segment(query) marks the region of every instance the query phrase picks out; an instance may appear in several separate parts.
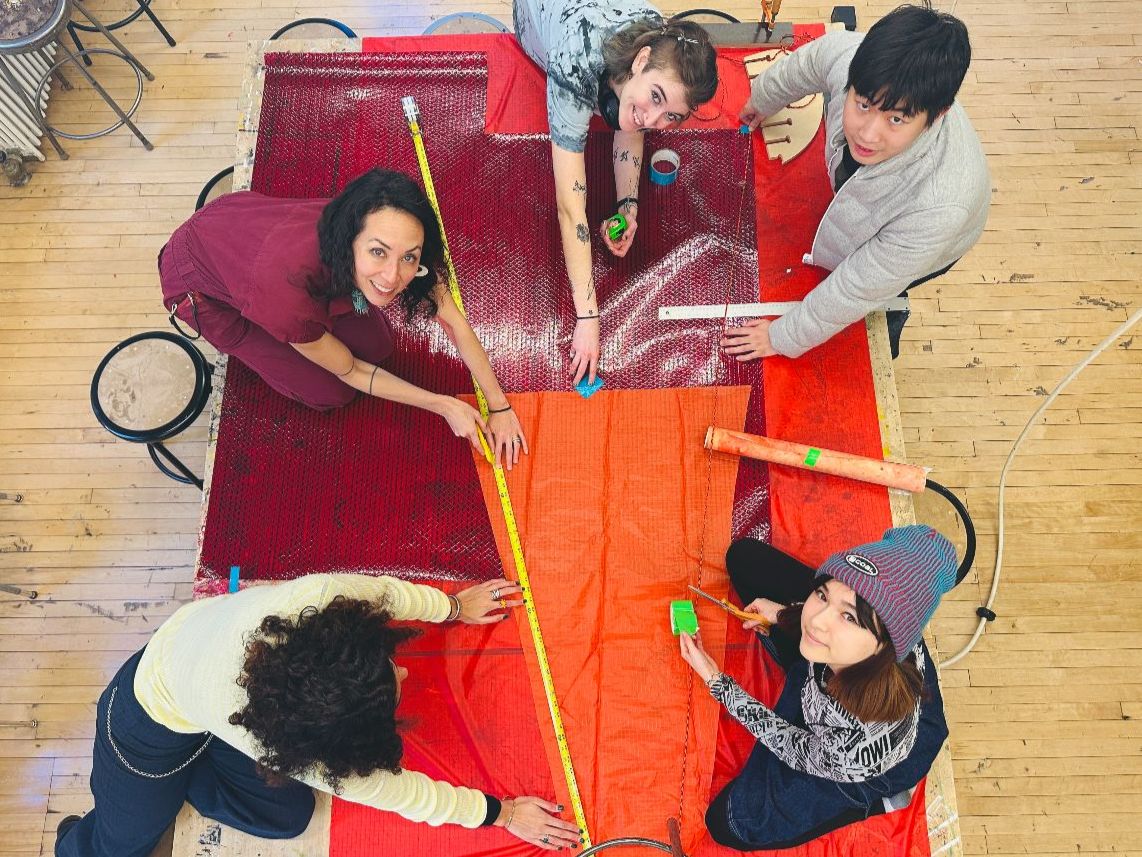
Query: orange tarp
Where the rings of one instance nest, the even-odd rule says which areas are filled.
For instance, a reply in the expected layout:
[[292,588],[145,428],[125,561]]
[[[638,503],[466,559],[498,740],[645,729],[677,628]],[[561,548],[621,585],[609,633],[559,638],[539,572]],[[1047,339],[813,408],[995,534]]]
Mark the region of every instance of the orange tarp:
[[[717,401],[718,423],[743,427],[749,388],[600,391],[587,401],[575,393],[550,392],[511,396],[532,450],[508,476],[508,484],[591,836],[595,842],[624,835],[664,839],[666,818],[681,816],[684,846],[691,850],[704,835],[702,819],[710,788],[720,709],[681,658],[669,627],[669,601],[691,597],[686,587],[690,582],[721,598],[729,592],[723,557],[729,542],[737,460],[726,456],[707,457],[701,442]],[[535,707],[560,801],[570,805],[526,617],[522,610],[515,612],[531,674]],[[480,465],[482,487],[505,568],[515,570],[491,467]],[[696,604],[702,635],[712,655],[721,661],[727,616],[714,605]]]

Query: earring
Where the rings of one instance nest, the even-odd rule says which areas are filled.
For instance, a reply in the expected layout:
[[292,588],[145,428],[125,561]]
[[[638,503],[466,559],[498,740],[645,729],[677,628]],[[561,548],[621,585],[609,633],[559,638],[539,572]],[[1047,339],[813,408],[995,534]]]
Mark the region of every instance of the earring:
[[418,278],[427,276],[429,272],[428,268],[422,264],[423,265],[419,265],[416,271],[416,276]]
[[363,294],[359,289],[354,289],[351,295],[352,302],[355,312],[361,315],[369,314],[369,305],[367,300]]

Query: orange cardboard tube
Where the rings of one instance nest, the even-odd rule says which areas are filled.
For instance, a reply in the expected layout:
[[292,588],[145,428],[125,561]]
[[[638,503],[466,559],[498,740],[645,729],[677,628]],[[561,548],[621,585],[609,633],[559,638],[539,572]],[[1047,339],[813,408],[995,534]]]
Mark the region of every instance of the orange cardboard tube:
[[927,474],[925,469],[918,466],[884,461],[816,447],[723,429],[711,426],[706,433],[705,447],[711,450],[809,470],[817,471],[917,493],[924,491]]

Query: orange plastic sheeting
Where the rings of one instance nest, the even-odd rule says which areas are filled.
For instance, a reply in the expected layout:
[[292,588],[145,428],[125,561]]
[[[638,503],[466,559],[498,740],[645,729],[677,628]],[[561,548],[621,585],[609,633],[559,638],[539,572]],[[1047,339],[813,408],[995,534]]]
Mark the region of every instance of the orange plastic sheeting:
[[[736,460],[721,455],[708,459],[701,443],[716,403],[719,424],[744,426],[749,387],[602,391],[586,400],[572,392],[544,392],[510,397],[532,449],[507,479],[590,833],[595,843],[622,835],[665,839],[667,818],[681,816],[684,843],[689,850],[704,836],[703,812],[708,803],[720,709],[681,658],[669,625],[669,601],[691,597],[686,587],[690,582],[721,598],[730,590],[723,559],[730,539]],[[560,801],[570,805],[525,613],[516,615],[531,675],[535,707]],[[477,468],[504,565],[514,578],[514,566],[491,468],[481,463]],[[714,605],[695,603],[702,635],[710,653],[721,662],[726,634],[726,614]]]

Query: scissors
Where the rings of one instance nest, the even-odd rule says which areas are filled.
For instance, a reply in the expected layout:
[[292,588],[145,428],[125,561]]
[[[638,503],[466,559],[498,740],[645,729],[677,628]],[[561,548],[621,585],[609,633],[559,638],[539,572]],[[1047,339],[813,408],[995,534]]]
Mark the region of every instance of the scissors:
[[745,611],[734,606],[724,599],[718,599],[711,595],[692,585],[687,587],[694,593],[716,604],[735,617],[748,621],[755,621],[760,622],[762,626],[769,628],[770,624],[761,614]]

